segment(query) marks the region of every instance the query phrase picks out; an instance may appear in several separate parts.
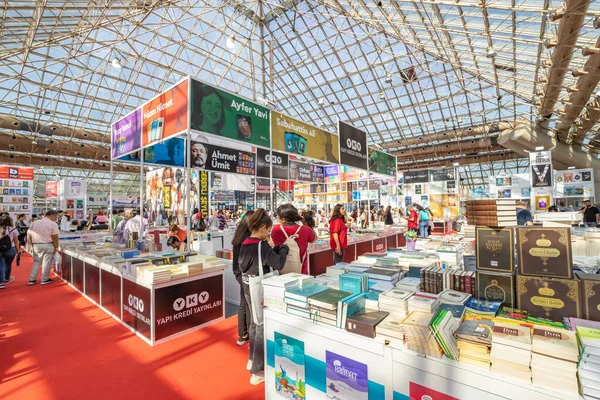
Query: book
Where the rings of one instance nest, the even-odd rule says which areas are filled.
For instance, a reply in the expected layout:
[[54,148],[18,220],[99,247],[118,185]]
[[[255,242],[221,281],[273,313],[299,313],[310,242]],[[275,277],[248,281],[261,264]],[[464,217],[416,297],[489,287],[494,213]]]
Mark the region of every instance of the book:
[[511,346],[498,343],[492,343],[490,355],[492,364],[494,363],[494,360],[498,361],[500,360],[514,364],[522,365],[525,370],[529,369],[530,364],[531,360],[531,351],[522,349]]
[[575,274],[581,283],[582,301],[582,317],[587,320],[600,321],[600,274],[589,274],[578,272]]
[[470,298],[468,302],[465,305],[467,315],[468,314],[474,314],[478,316],[494,317],[499,309],[501,304],[500,302],[496,302],[483,300],[480,299]]
[[312,295],[308,297],[308,302],[311,306],[315,306],[326,309],[331,310],[336,310],[338,305],[339,301],[351,295],[351,293],[343,291],[328,288],[328,289]]
[[396,288],[415,292],[420,290],[421,285],[420,280],[420,278],[416,278],[406,277],[398,281],[395,285]]
[[500,322],[495,322],[492,332],[492,348],[497,344],[501,344],[529,351],[531,351],[532,345],[532,341],[530,328],[516,325],[507,324]]
[[391,281],[398,279],[399,275],[398,271],[396,271],[380,268],[373,267],[363,272],[371,278],[380,280]]
[[512,228],[497,228],[478,226],[476,229],[476,255],[477,271],[486,270],[500,272],[507,272],[512,273],[514,270],[514,241]]
[[518,254],[519,275],[547,277],[573,279],[573,272],[570,227],[560,228],[520,227],[516,229],[516,246]]
[[346,291],[352,293],[359,293],[366,292],[368,289],[369,278],[366,274],[356,273],[347,273],[339,276],[339,290]]
[[404,338],[404,332],[402,328],[401,323],[404,318],[400,319],[390,314],[379,323],[375,328],[376,332],[376,337],[383,335],[391,338],[398,339],[402,342]]
[[548,319],[555,321],[560,321],[566,317],[581,317],[580,289],[579,281],[572,279],[559,279],[517,275],[517,308],[527,311],[530,316]]
[[285,297],[289,299],[298,301],[303,302],[307,302],[308,298],[311,296],[326,290],[329,289],[325,286],[316,284],[307,284],[307,285],[292,287],[285,290]]
[[449,311],[458,322],[461,322],[463,320],[465,312],[465,307],[464,305],[454,304],[440,304],[438,308],[438,310],[445,310]]
[[305,357],[304,342],[278,332],[274,332],[274,350],[275,384],[276,391],[282,398],[304,400],[306,396],[305,379]]
[[555,329],[543,326],[536,325],[533,327],[532,342],[532,352],[576,363],[579,359],[579,351],[575,332],[565,330]]
[[262,280],[262,286],[271,286],[287,288],[301,284],[308,283],[314,279],[311,275],[304,275],[296,273],[288,273],[290,274],[278,275],[272,276]]
[[482,344],[490,347],[492,334],[494,323],[488,320],[482,320],[480,321],[463,321],[455,332],[455,336],[460,340]]
[[390,313],[383,311],[372,311],[367,309],[350,316],[348,316],[346,320],[346,331],[371,338],[376,338],[376,328],[380,322],[384,320]]
[[353,294],[343,299],[338,302],[337,313],[337,317],[336,326],[339,328],[344,329],[346,322],[347,317],[352,315],[365,309],[365,293],[359,293],[357,294]]
[[501,302],[502,306],[511,307],[515,307],[516,302],[515,293],[515,276],[511,273],[502,273],[487,271],[477,271],[477,277],[478,293],[480,298],[489,301],[497,301]]
[[471,296],[470,294],[455,291],[450,289],[446,289],[439,294],[438,298],[441,304],[455,304],[464,305],[468,301]]
[[457,341],[454,334],[459,325],[450,312],[446,310],[438,310],[432,321],[430,323],[430,327],[436,340],[447,357],[453,360],[458,360],[459,356]]
[[369,396],[368,383],[368,369],[367,365],[335,353],[327,350],[326,355],[326,394],[328,399],[345,399],[368,400]]

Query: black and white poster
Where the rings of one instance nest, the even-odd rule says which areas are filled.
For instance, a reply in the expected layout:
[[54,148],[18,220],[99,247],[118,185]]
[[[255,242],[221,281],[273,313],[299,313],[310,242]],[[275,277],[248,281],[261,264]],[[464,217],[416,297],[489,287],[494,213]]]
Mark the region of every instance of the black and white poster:
[[192,154],[191,159],[192,167],[211,171],[249,175],[255,175],[256,167],[256,158],[254,153],[242,151],[220,146],[213,145],[206,143],[196,142],[192,142],[191,149]]
[[429,170],[418,170],[416,171],[405,171],[403,174],[404,180],[404,184],[417,183],[425,183],[429,182]]
[[324,170],[322,166],[313,165],[296,161],[290,161],[289,164],[290,180],[298,181],[311,182],[324,183]]
[[531,171],[532,187],[538,188],[541,187],[552,187],[552,177],[553,176],[552,167],[549,163],[544,165],[542,164],[540,165],[531,165]]
[[440,181],[453,181],[456,179],[455,174],[455,169],[453,168],[441,168],[443,169],[439,169],[431,170],[430,174],[431,178],[431,181],[435,182]]
[[338,126],[340,145],[340,164],[363,170],[368,170],[368,158],[367,133],[341,121],[339,121]]
[[214,320],[224,317],[223,290],[223,275],[215,276],[161,288],[155,290],[155,318],[154,322],[155,332],[155,340],[160,340],[194,327],[202,325]]
[[288,180],[288,155],[283,153],[273,151],[271,154],[267,149],[257,148],[257,155],[256,176],[260,177],[269,178],[270,176],[271,163],[272,167],[273,178],[275,179]]

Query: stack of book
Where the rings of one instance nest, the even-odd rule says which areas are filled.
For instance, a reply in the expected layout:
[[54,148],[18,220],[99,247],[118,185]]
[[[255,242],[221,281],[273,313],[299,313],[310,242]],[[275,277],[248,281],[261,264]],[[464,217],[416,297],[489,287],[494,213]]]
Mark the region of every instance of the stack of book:
[[395,287],[399,289],[415,292],[421,291],[421,283],[420,278],[405,277],[398,281],[395,285]]
[[492,321],[484,320],[480,321],[463,321],[455,333],[457,340],[457,344],[459,351],[459,362],[466,364],[475,366],[484,369],[489,370],[491,361],[490,354],[490,350],[492,343],[492,332],[494,324]]
[[384,311],[377,311],[365,310],[348,317],[346,321],[346,331],[371,338],[376,338],[376,327],[390,314]]
[[415,311],[420,311],[430,313],[435,313],[439,305],[439,300],[437,295],[421,292],[416,292],[409,298],[408,303],[408,309],[409,313]]
[[587,399],[600,399],[600,327],[598,322],[586,321],[591,324],[582,323],[578,323],[575,329],[577,334],[581,349],[581,354],[578,369],[581,393]]
[[326,271],[326,275],[331,276],[338,276],[346,273],[347,272],[346,268],[340,267],[339,264],[337,265],[327,267]]
[[338,305],[339,301],[353,295],[351,293],[329,288],[312,295],[308,297],[310,318],[316,321],[337,327],[338,313]]
[[353,294],[342,299],[338,302],[337,311],[336,326],[341,329],[345,329],[347,318],[357,313],[365,310],[366,293],[359,293],[357,294]]
[[398,270],[385,268],[371,267],[363,272],[369,277],[369,279],[381,281],[385,281],[389,282],[393,284],[397,282],[399,278],[399,274]]
[[404,332],[401,326],[401,322],[403,321],[403,318],[399,318],[392,315],[389,315],[385,318],[375,327],[376,337],[381,339],[388,340],[400,344],[404,344]]
[[324,285],[331,288],[335,289],[339,289],[339,277],[338,275],[332,276],[328,274],[322,274],[315,277],[314,282],[316,284]]
[[494,227],[513,226],[517,226],[516,209],[516,201],[509,199],[484,199],[480,200],[467,200],[467,218],[469,225],[489,226]]
[[366,274],[360,273],[349,272],[344,274],[339,275],[339,290],[345,291],[356,294],[368,291],[369,287],[369,278]]
[[458,305],[465,305],[472,295],[465,293],[456,291],[448,289],[446,289],[439,294],[438,297],[441,304]]
[[408,315],[408,299],[415,293],[413,292],[395,288],[393,288],[380,294],[379,297],[378,309],[382,311],[387,311],[389,314],[402,319]]
[[164,267],[156,267],[154,268],[150,268],[144,269],[144,280],[150,283],[154,284],[158,284],[170,281],[171,279],[171,269]]
[[181,267],[182,271],[186,273],[189,276],[193,276],[198,275],[203,273],[203,264],[199,262],[190,262],[188,263],[182,264]]
[[312,276],[290,273],[290,274],[274,276],[262,280],[264,305],[270,309],[284,313],[288,310],[285,301],[285,290],[297,286],[302,286],[311,284],[314,279]]
[[223,249],[221,250],[217,250],[216,253],[216,257],[219,258],[223,259],[232,260],[233,259],[233,255],[232,250],[227,249]]
[[477,292],[476,275],[475,271],[465,271],[452,268],[448,269],[443,269],[440,267],[428,267],[421,269],[420,274],[422,290],[426,292],[436,294],[449,289],[469,294],[476,296]]
[[473,297],[465,304],[466,312],[465,319],[491,319],[495,317],[501,305],[501,302],[496,302],[478,299]]
[[353,264],[360,264],[373,265],[377,263],[377,257],[374,257],[362,255],[357,258],[356,262],[350,263]]
[[532,356],[531,363],[532,379],[533,383],[551,390],[559,391],[574,395],[578,395],[577,365],[579,358],[578,346],[575,332],[569,331],[562,329],[555,329],[538,325],[533,326],[532,345]]
[[496,322],[493,328],[491,354],[491,371],[516,379],[531,383],[531,369],[530,371],[532,341],[530,327],[499,322]]
[[418,354],[437,358],[441,358],[443,353],[436,339],[429,326],[433,316],[433,314],[427,312],[413,311],[400,324],[404,333],[404,340],[406,348],[417,353]]
[[451,359],[457,361],[459,356],[459,351],[456,337],[453,335],[459,326],[459,322],[455,319],[450,311],[446,310],[438,310],[434,317],[430,323],[430,328],[437,342],[446,356]]
[[327,289],[326,286],[315,284],[305,284],[301,285],[286,288],[284,292],[284,302],[286,306],[286,310],[288,314],[294,315],[305,318],[310,319],[311,317],[309,308],[308,297],[321,292]]
[[463,321],[465,313],[465,307],[464,305],[456,304],[444,304],[440,303],[438,310],[446,310],[450,312],[459,324]]
[[475,225],[464,225],[463,223],[462,227],[462,231],[466,238],[475,238],[476,234],[475,229]]

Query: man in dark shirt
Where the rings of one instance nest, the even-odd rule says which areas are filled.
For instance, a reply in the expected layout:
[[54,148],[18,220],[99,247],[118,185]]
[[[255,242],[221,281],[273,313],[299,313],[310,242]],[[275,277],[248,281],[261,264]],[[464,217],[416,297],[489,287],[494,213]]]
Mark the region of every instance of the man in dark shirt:
[[525,202],[521,201],[520,200],[517,204],[516,212],[517,214],[517,224],[521,226],[526,225],[533,225],[533,220],[531,212],[527,209],[527,206]]
[[596,207],[592,205],[590,200],[584,200],[584,206],[581,211],[583,215],[583,222],[586,227],[597,227],[600,223],[600,210]]

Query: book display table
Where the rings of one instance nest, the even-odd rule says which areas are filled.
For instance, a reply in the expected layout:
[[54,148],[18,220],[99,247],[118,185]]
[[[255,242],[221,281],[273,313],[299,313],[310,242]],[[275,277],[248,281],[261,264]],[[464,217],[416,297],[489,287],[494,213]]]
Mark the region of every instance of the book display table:
[[[301,379],[307,399],[327,399],[327,391],[344,390],[338,385],[332,386],[332,371],[340,371],[347,379],[348,385],[352,387],[354,380],[366,382],[364,397],[357,396],[360,386],[354,386],[354,397],[339,397],[341,398],[401,400],[418,399],[453,400],[487,400],[510,399],[544,400],[559,399],[582,399],[521,382],[507,377],[456,362],[447,358],[437,359],[415,355],[394,342],[387,344],[380,338],[372,339],[350,333],[340,329],[287,314],[265,309],[265,338],[266,344],[265,375],[266,379],[265,386],[266,399],[290,398],[282,395],[291,380],[298,383]],[[289,363],[287,347],[293,343],[294,350],[292,360],[300,360],[295,363]],[[351,359],[352,369],[346,367]],[[282,366],[287,377],[282,375]]]
[[147,343],[153,345],[161,343],[224,319],[225,313],[223,268],[210,268],[200,274],[158,284],[154,284],[125,274],[115,265],[104,262],[73,250],[65,249],[62,253],[62,269],[57,275],[86,298],[122,324]]

